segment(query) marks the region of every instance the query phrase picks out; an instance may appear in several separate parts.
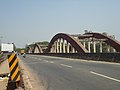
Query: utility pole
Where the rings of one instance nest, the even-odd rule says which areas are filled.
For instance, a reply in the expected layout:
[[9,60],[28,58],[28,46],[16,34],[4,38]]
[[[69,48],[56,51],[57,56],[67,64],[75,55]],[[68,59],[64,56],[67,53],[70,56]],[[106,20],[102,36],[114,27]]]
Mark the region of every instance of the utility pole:
[[0,50],[1,52],[1,46],[2,40],[1,39],[4,37],[0,36]]

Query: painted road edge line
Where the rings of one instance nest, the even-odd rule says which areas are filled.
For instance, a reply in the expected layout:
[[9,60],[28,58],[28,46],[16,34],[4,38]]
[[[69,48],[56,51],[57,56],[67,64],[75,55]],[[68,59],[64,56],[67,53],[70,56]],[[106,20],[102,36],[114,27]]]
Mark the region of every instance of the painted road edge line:
[[35,64],[42,63],[46,63],[44,62],[31,62],[29,63],[25,63],[26,65]]
[[72,68],[72,66],[64,64],[59,64],[62,66],[63,66],[67,67]]
[[102,74],[91,71],[89,72],[95,75],[99,76],[112,80],[120,83],[120,80],[118,79],[113,78]]
[[120,63],[111,62],[99,61],[95,61],[82,59],[70,58],[59,57],[47,56],[43,56],[43,55],[40,57],[46,57],[53,58],[57,59],[55,58],[60,59],[64,59],[74,61],[81,61],[79,62],[83,61],[81,62],[87,62],[98,63],[105,64],[116,65],[120,65]]

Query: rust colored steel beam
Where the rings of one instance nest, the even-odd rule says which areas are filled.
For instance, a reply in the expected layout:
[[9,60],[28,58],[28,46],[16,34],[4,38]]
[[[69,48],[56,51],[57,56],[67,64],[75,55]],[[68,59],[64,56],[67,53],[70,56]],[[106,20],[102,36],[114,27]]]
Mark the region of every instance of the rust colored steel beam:
[[84,47],[77,39],[76,39],[72,36],[68,34],[63,33],[59,33],[55,35],[52,39],[49,45],[47,51],[46,49],[46,53],[49,53],[51,48],[52,48],[52,46],[57,39],[62,38],[68,42],[80,53],[87,53],[89,51],[85,48]]
[[[117,52],[120,52],[120,42],[118,42],[118,41],[107,36],[100,33],[95,33],[91,32],[93,33],[86,33],[83,35],[92,35],[92,37],[99,39],[105,39],[107,40],[103,42],[105,42],[109,45],[116,49]],[[82,38],[84,37],[79,37],[79,39],[83,39],[87,37]]]
[[38,48],[39,52],[39,53],[43,53],[43,51],[40,45],[36,43],[34,46],[33,51],[34,53],[36,46]]

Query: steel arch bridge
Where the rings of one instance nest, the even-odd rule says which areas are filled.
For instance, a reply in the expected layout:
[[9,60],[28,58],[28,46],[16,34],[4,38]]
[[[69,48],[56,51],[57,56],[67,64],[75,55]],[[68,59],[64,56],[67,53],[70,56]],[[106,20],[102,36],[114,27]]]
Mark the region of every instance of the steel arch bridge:
[[[112,47],[112,52],[120,52],[120,43],[114,39],[109,37],[109,36],[99,33],[90,32],[86,33],[82,35],[72,35],[63,33],[59,33],[54,36],[51,40],[46,50],[43,51],[40,45],[35,43],[33,47],[28,47],[28,53],[103,53],[104,46],[104,42],[107,46],[106,47],[108,51],[107,52],[107,53],[111,52],[110,50]],[[99,52],[96,51],[98,50]]]
[[84,48],[82,44],[76,39],[72,36],[68,34],[63,33],[59,33],[55,35],[50,42],[49,46],[48,47],[48,48],[45,53],[75,53],[79,52],[80,53],[84,53],[88,52],[86,48]]
[[33,53],[43,53],[43,51],[40,45],[41,44],[37,44],[37,42],[34,46],[33,51]]
[[112,47],[118,52],[120,52],[120,43],[116,40],[105,35],[100,33],[96,33],[92,32],[94,33],[85,33],[85,35],[92,35],[92,37],[99,39],[107,39],[105,40],[103,41]]
[[26,47],[26,52],[29,53],[33,53],[33,48],[29,46]]

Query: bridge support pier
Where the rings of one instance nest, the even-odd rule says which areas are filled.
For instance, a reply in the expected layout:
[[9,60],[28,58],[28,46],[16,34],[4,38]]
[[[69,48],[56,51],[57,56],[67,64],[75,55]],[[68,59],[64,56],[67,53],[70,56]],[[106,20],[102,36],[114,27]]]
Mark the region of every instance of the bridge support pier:
[[54,53],[56,53],[56,49],[57,49],[56,45],[56,41],[54,44]]
[[75,53],[75,50],[73,46],[72,49],[72,53]]
[[100,53],[102,53],[102,41],[100,41]]
[[96,43],[97,42],[93,41],[93,45],[94,53],[96,53]]
[[60,53],[62,53],[62,39],[59,40],[60,46]]
[[108,45],[107,51],[110,53],[110,46]]
[[65,44],[66,46],[65,41],[65,40],[63,40],[63,53],[66,53]]
[[57,39],[56,44],[56,52],[59,53],[59,44]]
[[90,43],[92,42],[88,41],[88,50],[89,54],[91,52]]
[[116,52],[115,48],[114,50],[113,48],[113,52]]
[[70,53],[69,47],[70,49],[69,45],[70,46],[68,42],[67,43],[67,53]]
[[83,45],[85,49],[86,46],[86,42],[84,40]]

